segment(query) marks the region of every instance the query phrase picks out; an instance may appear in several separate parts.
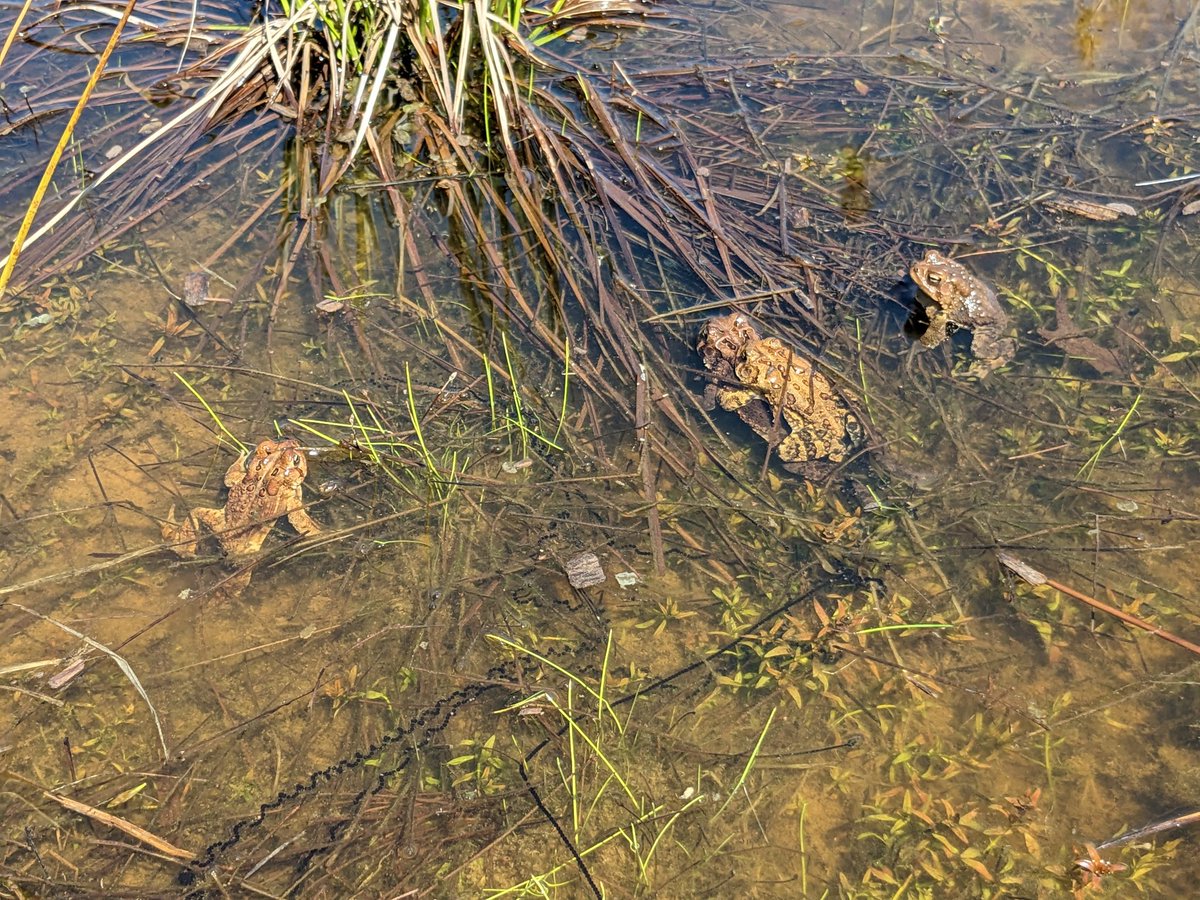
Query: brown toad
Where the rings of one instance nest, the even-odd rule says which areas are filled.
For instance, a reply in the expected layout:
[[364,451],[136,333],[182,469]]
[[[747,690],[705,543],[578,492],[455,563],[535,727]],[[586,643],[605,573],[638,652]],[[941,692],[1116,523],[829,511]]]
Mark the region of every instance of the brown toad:
[[935,347],[945,340],[949,324],[973,330],[972,351],[977,360],[969,372],[982,377],[1011,360],[1016,352],[1016,342],[1006,335],[1008,316],[992,288],[960,263],[930,249],[921,260],[913,262],[910,268],[910,275],[919,288],[937,303],[937,309],[932,312],[928,328],[919,340],[926,347]]
[[237,563],[257,553],[279,517],[286,515],[292,526],[303,535],[317,534],[321,529],[303,508],[302,483],[307,474],[307,463],[296,439],[276,441],[268,439],[259,443],[249,460],[244,452],[226,471],[224,481],[230,492],[224,508],[194,508],[178,526],[174,520],[174,506],[162,528],[163,539],[178,543],[170,549],[182,557],[196,557],[203,526],[213,533],[226,557]]
[[771,445],[786,470],[819,479],[846,460],[863,443],[864,431],[861,421],[831,382],[804,357],[775,338],[762,339],[745,314],[733,314],[711,319],[702,327],[697,346],[706,367],[716,380],[706,388],[705,401],[710,408],[716,400],[724,410],[737,412],[744,422]]

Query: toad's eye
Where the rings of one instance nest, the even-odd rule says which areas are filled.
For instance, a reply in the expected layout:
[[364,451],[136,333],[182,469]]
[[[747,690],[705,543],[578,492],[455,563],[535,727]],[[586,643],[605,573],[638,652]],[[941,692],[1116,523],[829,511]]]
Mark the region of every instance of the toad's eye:
[[927,280],[933,285],[940,284],[942,280],[942,276],[938,274],[934,273],[929,273],[927,276]]

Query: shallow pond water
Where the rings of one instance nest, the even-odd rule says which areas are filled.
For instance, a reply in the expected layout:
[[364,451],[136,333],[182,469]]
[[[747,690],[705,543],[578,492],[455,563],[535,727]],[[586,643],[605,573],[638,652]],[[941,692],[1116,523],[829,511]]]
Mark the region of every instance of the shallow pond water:
[[[329,162],[270,109],[218,126],[189,159],[139,183],[154,211],[133,195],[97,195],[64,230],[35,245],[0,307],[0,670],[4,678],[1,890],[7,895],[540,896],[999,897],[1067,895],[1107,862],[1123,866],[1086,890],[1099,896],[1183,896],[1200,875],[1186,816],[1200,807],[1196,573],[1199,304],[1188,174],[1196,164],[1195,30],[1183,2],[1034,7],[1023,3],[826,5],[782,3],[690,4],[636,30],[585,32],[553,54],[584,54],[592,80],[563,104],[598,129],[560,130],[608,191],[556,197],[550,162],[521,176],[544,191],[540,220],[498,172],[410,154],[418,116],[398,115],[386,172],[365,164],[317,204],[313,173]],[[818,479],[796,476],[734,412],[707,407],[697,332],[709,317],[737,310],[827,374],[864,423],[863,449]],[[323,531],[305,538],[281,520],[258,553],[205,542],[199,559],[179,559],[159,530],[171,511],[232,507],[223,479],[240,450],[284,433],[309,451],[302,499]],[[930,247],[960,259],[996,289],[1016,355],[982,378],[974,372],[970,329],[929,350],[915,340],[931,314],[904,273]],[[95,178],[112,146],[186,104],[119,94],[90,111],[73,178]],[[63,119],[60,113],[15,127],[0,145],[4,221],[16,227]],[[3,89],[11,123],[23,121],[15,90],[76,84],[92,56],[56,46],[18,60]],[[1069,596],[1073,591],[1183,639],[1173,644]],[[123,58],[130,80],[178,51],[155,47]],[[1001,562],[1000,550],[1040,570],[1052,583],[1032,584]],[[182,303],[187,275],[208,273],[205,302]],[[1179,825],[1104,848],[1107,839],[1175,817]],[[632,151],[612,153],[605,110]]]

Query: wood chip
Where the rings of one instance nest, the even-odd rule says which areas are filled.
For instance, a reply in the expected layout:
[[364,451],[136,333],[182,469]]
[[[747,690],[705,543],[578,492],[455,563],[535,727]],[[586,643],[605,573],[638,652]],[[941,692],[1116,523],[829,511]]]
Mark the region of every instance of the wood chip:
[[183,281],[183,303],[193,309],[208,303],[210,279],[208,274],[203,272],[192,272],[185,275]]
[[1000,563],[1012,571],[1019,577],[1032,585],[1041,585],[1047,582],[1045,575],[1020,559],[1004,551],[998,551],[997,557]]
[[1137,216],[1137,210],[1127,203],[1115,202],[1101,204],[1076,198],[1064,197],[1060,196],[1045,201],[1045,205],[1057,211],[1075,215],[1095,221],[1109,222],[1118,220],[1121,216]]
[[84,670],[85,660],[81,658],[72,661],[62,670],[55,674],[48,680],[47,685],[51,690],[57,690],[63,688],[73,680]]
[[566,562],[565,569],[570,585],[577,589],[585,588],[605,582],[606,578],[599,559],[595,553],[587,552],[576,556]]

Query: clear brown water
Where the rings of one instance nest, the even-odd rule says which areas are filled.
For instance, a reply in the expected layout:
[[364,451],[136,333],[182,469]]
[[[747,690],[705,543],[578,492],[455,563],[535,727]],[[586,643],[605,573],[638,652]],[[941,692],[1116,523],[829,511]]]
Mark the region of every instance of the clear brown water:
[[[297,249],[281,239],[296,214],[298,156],[270,120],[247,132],[239,165],[224,164],[141,227],[5,304],[0,319],[0,574],[4,690],[1,885],[12,894],[174,895],[179,866],[121,831],[62,808],[45,790],[103,809],[202,859],[209,891],[317,896],[588,896],[553,816],[607,896],[978,897],[1063,895],[1084,845],[1200,807],[1195,657],[1044,588],[1015,581],[995,559],[1002,546],[1067,585],[1196,642],[1197,291],[1191,220],[1151,182],[1195,165],[1194,32],[1171,45],[1190,9],[1181,2],[1047,8],[1018,3],[965,4],[940,17],[917,5],[830,6],[760,3],[693,10],[683,35],[625,33],[612,50],[632,72],[661,68],[664,42],[723,61],[824,53],[869,60],[843,111],[824,104],[808,132],[775,138],[775,109],[751,103],[744,112],[776,154],[788,148],[802,176],[848,210],[845,250],[884,288],[922,242],[952,249],[999,288],[1020,346],[1016,360],[983,382],[967,376],[968,339],[913,354],[902,301],[829,277],[821,348],[864,407],[880,448],[841,479],[818,488],[763,462],[762,445],[731,416],[700,414],[693,305],[721,299],[681,274],[648,282],[648,302],[667,324],[639,321],[638,345],[651,380],[704,436],[702,453],[654,400],[652,475],[634,420],[636,382],[624,384],[624,408],[595,379],[619,380],[619,340],[564,303],[559,281],[532,263],[517,276],[540,300],[543,332],[572,347],[565,403],[563,361],[465,274],[443,198],[428,177],[402,192],[426,213],[407,241],[378,188],[335,194],[323,227]],[[305,492],[327,538],[302,545],[280,524],[246,590],[234,595],[211,589],[229,571],[213,560],[182,563],[161,547],[158,523],[170,507],[219,506],[232,452],[183,376],[237,438],[250,445],[282,428],[316,447]],[[1130,868],[1104,881],[1106,896],[1181,896],[1197,878],[1193,832],[1180,828],[1100,854]],[[1060,293],[1097,342],[1124,355],[1126,370],[1102,375],[1047,343]],[[1063,187],[1135,204],[1140,213],[1104,224],[1046,212],[1028,199]],[[165,290],[212,258],[214,297],[190,323]],[[47,682],[83,644],[64,625],[121,654],[147,696],[101,651],[63,689]],[[55,121],[0,148],[5,172],[22,173],[57,135]],[[597,553],[608,580],[575,592],[563,572],[580,552]],[[754,310],[774,333],[814,347],[801,320],[768,303]],[[1104,123],[1093,130],[1033,128],[1062,109]],[[1002,178],[972,179],[978,159],[1019,155]],[[324,253],[344,282],[315,288],[309,266]],[[657,508],[665,548],[660,570],[650,535],[648,496]],[[864,167],[859,195],[845,186],[846,146]],[[1012,113],[1004,127],[971,109],[984,100]],[[892,88],[910,104],[855,108]],[[30,185],[6,196],[5,217],[19,215]],[[913,244],[880,247],[885,220]],[[263,207],[267,213],[225,250],[233,229]],[[688,124],[729,113],[697,102]],[[356,455],[334,450],[314,431],[358,446]],[[922,108],[903,89],[926,83]]]

